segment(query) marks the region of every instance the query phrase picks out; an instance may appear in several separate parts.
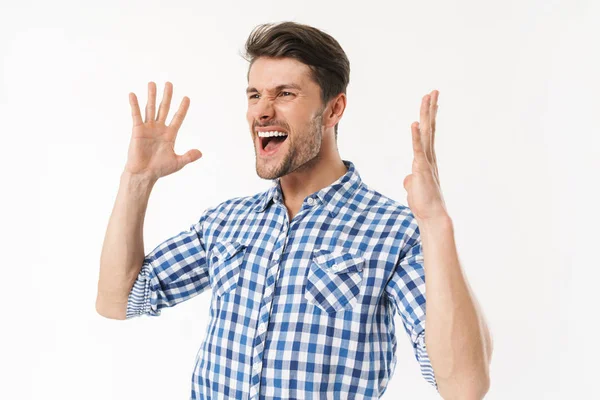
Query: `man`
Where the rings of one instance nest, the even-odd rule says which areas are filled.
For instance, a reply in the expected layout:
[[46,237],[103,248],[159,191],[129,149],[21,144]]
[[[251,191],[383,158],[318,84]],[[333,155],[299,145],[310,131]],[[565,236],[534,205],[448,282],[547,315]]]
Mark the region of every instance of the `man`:
[[403,183],[408,193],[408,208],[363,184],[354,163],[341,159],[336,146],[338,124],[345,109],[350,67],[344,51],[332,36],[306,25],[289,22],[261,25],[252,32],[245,45],[249,62],[247,118],[256,156],[256,174],[274,183],[267,191],[250,196],[230,199],[205,211],[189,229],[169,238],[144,257],[142,227],[148,199],[155,181],[202,157],[198,149],[177,156],[173,151],[175,139],[191,101],[185,96],[170,125],[165,125],[173,89],[167,81],[157,116],[155,111],[156,85],[150,81],[144,122],[134,93],[130,93],[133,129],[127,161],[102,251],[96,308],[101,315],[121,320],[141,315],[159,316],[162,308],[171,307],[211,288],[211,319],[193,370],[191,398],[282,399],[336,398],[368,399],[381,397],[393,375],[396,363],[395,312],[399,313],[424,377],[447,399],[481,399],[488,390],[491,341],[485,321],[461,271],[454,242],[452,222],[446,210],[439,184],[434,146],[438,90],[422,98],[420,123],[412,123],[413,166]]

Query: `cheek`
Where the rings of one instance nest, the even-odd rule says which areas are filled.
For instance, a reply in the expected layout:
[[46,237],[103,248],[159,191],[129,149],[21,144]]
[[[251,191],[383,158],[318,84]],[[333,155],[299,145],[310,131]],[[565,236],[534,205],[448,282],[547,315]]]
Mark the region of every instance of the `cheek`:
[[278,118],[288,124],[292,128],[303,128],[310,119],[308,114],[304,110],[297,107],[283,107],[278,110]]
[[289,109],[286,113],[290,121],[294,121],[295,124],[300,125],[305,125],[309,124],[311,120],[315,117],[315,112],[312,108],[304,107],[298,107],[300,106]]

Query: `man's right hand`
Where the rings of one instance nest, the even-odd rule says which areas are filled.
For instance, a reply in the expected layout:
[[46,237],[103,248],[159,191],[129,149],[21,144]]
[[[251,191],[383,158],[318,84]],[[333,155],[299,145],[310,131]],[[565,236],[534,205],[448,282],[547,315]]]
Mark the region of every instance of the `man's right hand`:
[[156,86],[155,82],[148,82],[148,100],[145,111],[145,120],[142,119],[137,98],[134,93],[128,93],[132,112],[133,126],[125,172],[155,181],[162,177],[178,171],[188,164],[199,159],[203,154],[197,149],[188,150],[184,155],[175,155],[174,146],[178,131],[186,115],[190,101],[189,97],[184,97],[178,110],[172,118],[170,125],[166,126],[165,122],[168,114],[173,90],[173,86],[170,82],[166,82],[162,102],[156,116]]

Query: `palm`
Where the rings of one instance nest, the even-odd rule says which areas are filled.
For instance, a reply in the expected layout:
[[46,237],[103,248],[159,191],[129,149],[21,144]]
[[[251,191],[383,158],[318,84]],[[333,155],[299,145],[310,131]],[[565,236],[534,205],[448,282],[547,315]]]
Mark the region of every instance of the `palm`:
[[154,83],[150,81],[148,103],[146,107],[146,118],[143,123],[135,94],[130,93],[130,101],[132,109],[133,127],[132,134],[129,146],[126,170],[131,173],[147,176],[156,179],[170,174],[179,170],[188,163],[196,160],[202,156],[201,152],[196,149],[191,150],[182,155],[177,155],[174,150],[174,146],[177,134],[189,106],[189,98],[184,97],[179,109],[168,126],[164,124],[169,110],[172,93],[172,86],[168,81],[165,87],[165,93],[158,114],[155,120],[155,107],[156,89]]
[[128,163],[127,168],[132,173],[141,173],[153,171],[160,177],[177,171],[177,156],[174,150],[174,136],[164,124],[154,121],[141,125],[135,126],[133,130],[128,153]]

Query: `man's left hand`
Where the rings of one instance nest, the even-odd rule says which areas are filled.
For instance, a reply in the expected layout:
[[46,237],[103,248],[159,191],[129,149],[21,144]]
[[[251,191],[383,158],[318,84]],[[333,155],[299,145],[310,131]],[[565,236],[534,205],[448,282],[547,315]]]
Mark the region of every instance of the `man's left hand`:
[[436,125],[435,120],[438,106],[437,102],[440,91],[434,90],[429,94],[425,95],[422,100],[420,114],[420,122],[414,122],[411,126],[414,157],[412,165],[412,173],[405,178],[403,184],[408,193],[408,205],[418,222],[422,222],[449,217],[446,208],[441,189],[434,147],[435,131]]

